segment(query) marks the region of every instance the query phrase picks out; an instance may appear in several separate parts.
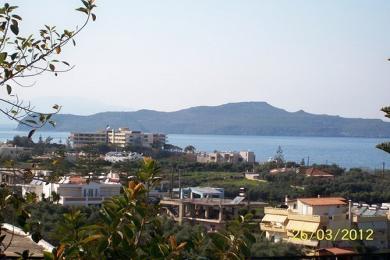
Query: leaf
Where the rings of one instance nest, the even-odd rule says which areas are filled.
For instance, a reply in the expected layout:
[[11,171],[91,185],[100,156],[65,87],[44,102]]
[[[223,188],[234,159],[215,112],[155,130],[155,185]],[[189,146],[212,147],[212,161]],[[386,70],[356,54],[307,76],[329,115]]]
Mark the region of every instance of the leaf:
[[68,66],[70,66],[70,64],[68,62],[64,61],[62,61],[62,63]]
[[91,16],[92,16],[92,20],[95,21],[96,21],[96,15],[92,13]]
[[0,63],[2,63],[6,60],[7,56],[7,52],[1,52],[0,55]]
[[24,121],[31,124],[36,124],[38,123],[34,120],[28,119]]
[[23,20],[21,19],[23,18],[18,15],[15,14],[11,16],[14,18],[19,20]]
[[[34,129],[30,130],[30,131],[28,135],[28,138],[31,139],[31,138],[35,132],[36,130],[37,129]],[[27,121],[27,120],[26,119],[26,121]]]
[[76,11],[77,11],[84,12],[82,13],[88,14],[88,10],[86,8],[80,7],[81,8],[77,8]]
[[61,50],[61,47],[59,46],[55,48],[56,53],[59,54],[60,54]]
[[81,241],[80,243],[83,244],[89,243],[89,242],[97,240],[103,237],[102,235],[98,234],[97,235],[93,235],[86,238]]
[[72,42],[75,47],[76,45],[76,43],[74,39],[72,39]]
[[51,120],[48,122],[48,123],[52,125],[54,128],[56,126],[56,122]]
[[[19,28],[17,22],[10,25],[10,27],[11,31],[16,35],[20,34],[19,33]],[[12,20],[15,21],[17,20]]]
[[12,87],[11,86],[7,84],[6,86],[8,95],[10,95],[12,91]]
[[55,70],[55,66],[52,64],[49,65],[50,70],[54,72]]

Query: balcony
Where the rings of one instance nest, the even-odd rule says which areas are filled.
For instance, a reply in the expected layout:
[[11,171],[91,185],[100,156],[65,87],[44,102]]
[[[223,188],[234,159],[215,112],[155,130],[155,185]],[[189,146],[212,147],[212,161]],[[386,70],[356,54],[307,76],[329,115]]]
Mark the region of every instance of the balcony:
[[260,223],[260,228],[262,231],[277,232],[286,232],[285,226],[278,226],[270,224],[264,223]]
[[106,198],[102,197],[63,197],[61,196],[59,203],[63,205],[80,205],[97,204],[101,204],[104,199]]

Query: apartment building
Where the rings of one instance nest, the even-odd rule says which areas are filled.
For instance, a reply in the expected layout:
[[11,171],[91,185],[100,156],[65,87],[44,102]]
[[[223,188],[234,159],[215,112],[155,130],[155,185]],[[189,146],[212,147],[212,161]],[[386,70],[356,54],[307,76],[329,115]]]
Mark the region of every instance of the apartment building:
[[159,133],[144,133],[140,131],[135,131],[128,128],[119,128],[118,130],[112,129],[107,129],[109,130],[93,133],[71,133],[70,137],[69,137],[73,147],[81,147],[89,145],[95,145],[104,143],[107,144],[112,144],[116,145],[120,147],[125,147],[129,145],[136,146],[162,148],[166,141],[166,135]]
[[222,152],[214,151],[216,152],[209,153],[205,153],[205,152],[197,154],[197,162],[204,163],[231,163],[235,164],[240,162],[253,163],[255,162],[255,155],[254,153],[249,151],[231,152]]
[[87,133],[75,132],[70,133],[69,139],[71,143],[74,148],[78,148],[90,145],[94,145],[103,144],[107,143],[107,134],[104,130],[99,132],[92,133],[94,132]]
[[110,173],[102,178],[89,180],[88,177],[76,176],[68,176],[64,177],[57,183],[47,183],[41,180],[33,180],[30,184],[22,185],[22,195],[24,196],[29,192],[34,192],[39,199],[52,197],[52,192],[57,193],[60,197],[59,203],[63,205],[73,205],[77,206],[99,205],[106,199],[120,194],[121,185],[119,182],[119,175],[114,173]]
[[390,247],[390,219],[389,205],[384,204],[380,205],[370,205],[362,203],[353,203],[352,210],[352,225],[359,230],[372,230],[372,239],[367,239],[363,240],[364,245],[368,247],[381,249]]
[[[352,202],[340,197],[331,197],[323,198],[319,197],[317,198],[301,198],[293,200],[286,198],[286,202],[284,206],[279,208],[266,207],[264,210],[265,215],[261,222],[260,227],[266,233],[266,237],[274,242],[283,241],[304,246],[311,252],[315,253],[319,249],[339,247],[341,248],[350,247],[352,242],[354,234],[348,234],[353,229],[362,230],[367,233],[367,229],[372,229],[375,236],[374,240],[362,239],[365,245],[379,249],[388,247],[389,235],[389,212],[388,208],[382,208],[364,207],[352,206]],[[325,238],[327,229],[330,237]],[[346,237],[343,237],[346,233]]]
[[30,148],[24,147],[20,147],[8,144],[1,144],[0,147],[0,159],[16,159],[24,157],[31,157],[32,153],[32,149]]

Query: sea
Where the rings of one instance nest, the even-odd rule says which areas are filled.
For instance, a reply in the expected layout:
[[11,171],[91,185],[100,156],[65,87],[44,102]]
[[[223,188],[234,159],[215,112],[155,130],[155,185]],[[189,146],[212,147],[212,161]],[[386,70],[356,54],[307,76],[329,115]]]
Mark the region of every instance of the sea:
[[[390,140],[377,138],[327,137],[304,137],[282,136],[248,136],[226,135],[199,135],[177,134],[168,134],[168,143],[184,148],[188,145],[194,146],[197,151],[211,152],[215,150],[222,151],[253,151],[256,156],[256,161],[261,162],[267,161],[274,156],[279,146],[282,148],[284,158],[289,161],[294,161],[298,163],[304,159],[306,163],[313,164],[337,164],[345,168],[353,168],[355,167],[380,170],[384,167],[390,167],[390,155],[376,148],[376,144]],[[48,137],[53,138],[53,142],[65,144],[70,132],[49,132],[37,130],[33,137],[34,142],[38,140],[40,136],[44,139]],[[9,129],[0,129],[0,141],[12,140],[15,135],[26,136],[28,131],[17,131]]]

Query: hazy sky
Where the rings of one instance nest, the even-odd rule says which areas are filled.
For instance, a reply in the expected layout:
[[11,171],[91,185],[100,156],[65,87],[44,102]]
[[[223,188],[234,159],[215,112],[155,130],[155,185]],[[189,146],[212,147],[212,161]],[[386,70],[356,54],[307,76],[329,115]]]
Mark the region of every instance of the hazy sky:
[[[291,111],[303,110],[314,113],[336,114],[353,117],[383,118],[380,107],[390,104],[390,62],[386,61],[390,54],[390,1],[358,0],[295,1],[227,0],[157,0],[153,1],[97,0],[97,21],[91,24],[77,39],[77,47],[68,46],[62,55],[66,59],[77,66],[74,70],[56,77],[52,75],[40,77],[34,87],[18,90],[24,97],[41,99],[46,96],[86,97],[108,106],[135,109],[144,108],[171,111],[198,105],[216,105],[229,102],[252,101],[265,101],[275,106]],[[77,0],[36,0],[32,1],[9,1],[20,6],[19,13],[23,15],[22,32],[37,32],[39,27],[44,24],[56,25],[60,28],[71,27],[81,22],[82,15],[72,10],[79,5]],[[73,109],[78,108],[78,104],[72,104]]]

